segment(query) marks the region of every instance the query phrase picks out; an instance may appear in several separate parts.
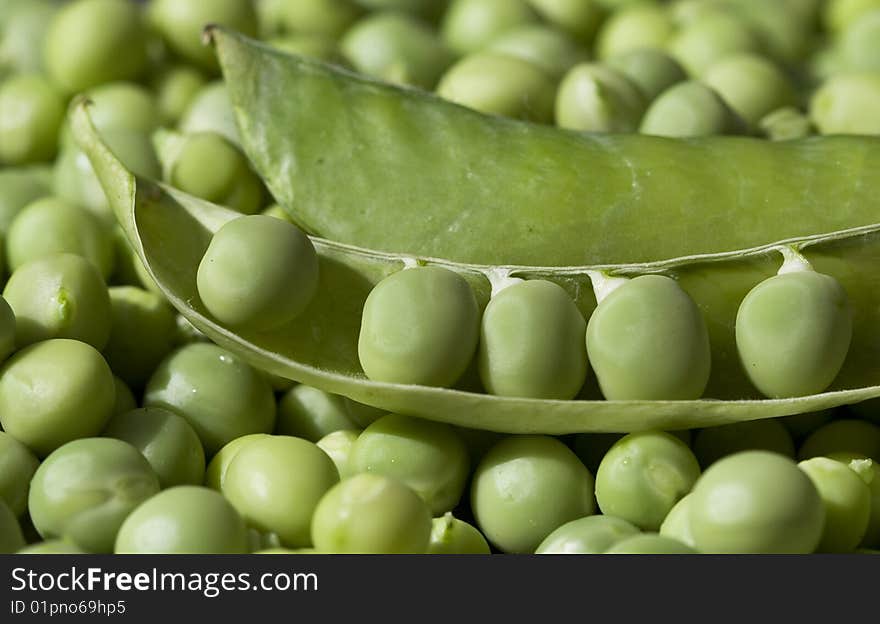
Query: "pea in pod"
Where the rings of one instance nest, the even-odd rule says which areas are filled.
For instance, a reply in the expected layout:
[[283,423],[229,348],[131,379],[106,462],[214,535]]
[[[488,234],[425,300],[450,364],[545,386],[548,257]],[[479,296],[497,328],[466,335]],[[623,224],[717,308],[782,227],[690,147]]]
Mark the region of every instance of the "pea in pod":
[[225,76],[246,153],[273,194],[300,227],[314,235],[357,246],[392,253],[422,254],[464,263],[557,266],[641,262],[699,254],[720,253],[873,224],[880,213],[880,191],[874,172],[880,169],[880,139],[865,137],[809,138],[777,143],[741,137],[709,137],[680,141],[641,135],[591,135],[477,113],[422,91],[391,86],[314,60],[289,55],[222,28],[209,29]]
[[[242,215],[128,172],[101,139],[90,122],[85,103],[73,107],[71,123],[74,135],[93,165],[133,249],[168,300],[192,324],[217,343],[267,371],[380,409],[468,427],[513,433],[629,432],[654,429],[671,430],[711,426],[808,412],[880,397],[880,333],[880,289],[873,288],[880,254],[880,224],[785,241],[745,250],[641,264],[553,267],[500,266],[461,264],[432,258],[395,255],[312,238],[320,264],[320,279],[315,298],[296,320],[273,331],[235,330],[214,320],[199,299],[196,277],[199,264],[216,230]],[[364,376],[358,357],[358,337],[364,303],[374,286],[384,278],[409,266],[441,266],[460,275],[470,286],[482,311],[495,290],[511,278],[548,280],[564,288],[587,320],[596,306],[593,282],[601,297],[603,290],[626,279],[655,273],[672,278],[694,302],[704,320],[711,347],[711,375],[702,400],[602,400],[588,382],[575,401],[488,395],[464,390],[371,381]],[[848,294],[853,311],[852,341],[841,369],[828,390],[814,395],[779,399],[763,399],[742,368],[736,342],[735,322],[740,303],[756,285],[777,273],[784,256],[795,253],[807,260],[817,272],[834,277]],[[645,362],[646,370],[664,362]]]

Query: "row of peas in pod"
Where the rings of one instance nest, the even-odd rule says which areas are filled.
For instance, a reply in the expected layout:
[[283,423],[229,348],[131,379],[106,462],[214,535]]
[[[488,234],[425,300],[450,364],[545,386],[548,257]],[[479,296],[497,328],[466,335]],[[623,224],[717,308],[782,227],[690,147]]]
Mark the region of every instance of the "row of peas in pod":
[[[626,553],[850,551],[880,547],[880,435],[871,406],[671,434],[508,436],[456,428],[374,409],[263,373],[205,338],[173,312],[117,227],[89,161],[71,139],[63,113],[69,97],[83,91],[92,99],[91,117],[116,154],[134,171],[242,212],[283,217],[238,148],[238,134],[213,55],[199,40],[204,23],[223,23],[281,48],[341,63],[368,75],[430,89],[485,111],[550,122],[562,97],[564,77],[584,85],[572,109],[586,119],[637,118],[623,98],[611,108],[597,108],[596,87],[620,83],[647,111],[667,89],[699,79],[698,91],[714,90],[737,131],[758,132],[728,94],[690,63],[746,52],[779,69],[798,95],[779,98],[779,72],[757,72],[755,92],[783,108],[784,127],[809,128],[804,112],[823,133],[845,128],[870,133],[871,71],[870,2],[787,2],[784,20],[768,2],[630,2],[606,0],[448,1],[390,0],[152,0],[143,7],[124,0],[11,0],[0,5],[0,223],[7,272],[0,326],[0,552],[515,552]],[[399,382],[452,385],[471,368],[489,393],[535,396],[578,394],[591,364],[603,393],[687,390],[699,397],[708,371],[705,329],[696,304],[667,276],[645,276],[622,282],[596,275],[599,308],[587,319],[565,290],[550,282],[508,280],[482,313],[461,276],[431,265],[399,271],[377,286],[365,309],[361,359],[367,376]],[[744,300],[737,328],[741,358],[755,385],[770,397],[821,391],[834,377],[849,343],[847,298],[834,280],[793,259],[779,276],[758,287]],[[297,228],[265,215],[232,220],[213,240],[198,272],[198,293],[211,314],[227,324],[267,330],[295,321],[320,280],[311,243]],[[617,362],[621,310],[630,310],[643,331],[633,348],[652,345],[669,365],[635,379],[632,361]],[[733,488],[743,493],[735,513],[716,514],[716,505]],[[795,327],[781,303],[800,308],[817,312]],[[683,332],[677,349],[662,352],[662,330]],[[768,344],[782,326],[794,329],[786,345]],[[260,279],[249,279],[241,257],[254,258]],[[639,316],[639,300],[670,311]],[[803,96],[828,76],[823,98]],[[780,364],[774,360],[786,348],[795,354]]]

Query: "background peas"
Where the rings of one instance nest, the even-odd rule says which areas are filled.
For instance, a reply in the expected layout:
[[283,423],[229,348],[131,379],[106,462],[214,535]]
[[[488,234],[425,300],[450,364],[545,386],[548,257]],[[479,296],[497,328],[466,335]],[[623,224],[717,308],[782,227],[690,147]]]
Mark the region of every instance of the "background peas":
[[534,22],[537,18],[525,0],[452,0],[443,20],[441,33],[448,46],[460,56],[478,51],[498,35],[517,26]]
[[639,533],[639,529],[625,520],[610,515],[595,515],[573,520],[559,527],[544,539],[535,552],[539,554],[602,554],[618,542]]
[[491,41],[486,49],[523,59],[543,69],[549,76],[560,77],[570,68],[579,62],[587,60],[588,52],[563,32],[541,25],[528,25],[503,33]]
[[38,75],[20,75],[0,83],[0,164],[18,165],[46,161],[54,157],[56,150],[56,138],[64,113],[63,100],[48,81]]
[[336,467],[341,479],[347,478],[350,474],[349,463],[353,446],[358,437],[360,432],[356,430],[347,429],[345,430],[340,430],[329,433],[316,442],[316,445],[328,455]]
[[779,108],[796,104],[796,96],[794,88],[782,70],[766,59],[756,54],[743,54],[725,57],[708,68],[703,78],[706,84],[716,90],[732,108],[739,115],[753,127],[766,115]]
[[867,528],[871,510],[871,493],[863,479],[845,464],[828,458],[816,457],[802,462],[798,465],[810,478],[822,499],[825,511],[825,521],[822,536],[817,549],[823,552],[850,552],[861,542]]
[[358,429],[358,425],[348,416],[346,400],[339,395],[332,395],[307,385],[299,384],[284,393],[278,404],[278,413],[276,433],[299,437],[314,442],[336,431]]
[[21,528],[15,515],[10,509],[4,500],[0,499],[0,554],[9,554],[14,553],[25,546],[25,541],[22,533]]
[[215,490],[221,490],[230,463],[237,453],[246,445],[252,442],[269,436],[269,434],[263,433],[256,433],[238,437],[225,444],[213,457],[207,467],[205,475],[205,485]]
[[639,2],[622,8],[611,15],[603,24],[598,34],[595,47],[598,58],[605,59],[639,48],[657,48],[662,49],[673,32],[673,24],[670,16],[658,2]]
[[692,137],[729,134],[744,134],[746,127],[745,122],[736,114],[717,92],[699,81],[684,81],[675,84],[660,93],[650,105],[640,123],[639,131],[643,134],[671,137]]
[[621,540],[604,552],[608,554],[696,554],[698,551],[675,539],[657,534],[645,533]]
[[434,518],[432,522],[432,528],[427,553],[432,554],[490,554],[490,548],[486,540],[478,530],[467,522],[454,517],[451,513],[447,512],[442,517]]
[[794,459],[795,449],[791,435],[782,423],[777,419],[764,419],[702,429],[696,435],[693,446],[694,452],[702,467],[707,467],[722,457],[748,450],[766,450]]
[[848,453],[854,453],[877,460],[880,455],[880,427],[868,422],[851,419],[841,419],[826,424],[812,432],[804,441],[798,451],[798,458],[803,459],[843,452]]
[[607,64],[623,74],[639,87],[646,98],[651,101],[664,91],[673,85],[686,80],[687,76],[683,68],[671,57],[659,50],[648,48],[637,48],[606,59]]
[[565,75],[559,87],[556,99],[555,110],[556,123],[561,127],[575,130],[597,132],[631,132],[636,129],[646,106],[643,95],[637,86],[623,74],[609,67],[590,63],[583,63],[575,67]]
[[0,430],[0,498],[16,517],[20,517],[26,509],[30,481],[39,464],[38,459],[27,447],[9,434]]

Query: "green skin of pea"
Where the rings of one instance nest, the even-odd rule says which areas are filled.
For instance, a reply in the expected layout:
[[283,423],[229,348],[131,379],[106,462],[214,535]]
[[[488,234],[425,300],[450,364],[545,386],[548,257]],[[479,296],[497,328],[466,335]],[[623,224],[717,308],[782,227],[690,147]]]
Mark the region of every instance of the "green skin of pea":
[[185,65],[176,65],[165,70],[154,79],[153,86],[155,93],[156,107],[162,122],[166,125],[176,124],[182,117],[194,99],[206,82],[204,75],[196,69]]
[[[78,0],[68,4],[57,13],[46,34],[44,46],[44,56],[47,72],[54,82],[69,95],[106,82],[136,78],[147,64],[147,32],[140,14],[140,7],[125,0]],[[118,52],[125,49],[124,55]]]
[[641,121],[639,132],[643,134],[671,137],[696,137],[713,135],[742,134],[746,131],[745,123],[713,89],[700,82],[694,81],[685,81],[673,85],[658,95],[647,110]]
[[834,418],[834,410],[828,409],[785,417],[779,419],[782,424],[786,427],[795,440],[801,440],[830,421]]
[[30,481],[39,464],[37,457],[23,444],[7,433],[0,431],[0,501],[4,501],[15,516],[20,517],[26,509]]
[[156,473],[163,489],[178,485],[199,485],[204,481],[205,467],[205,455],[199,438],[187,422],[180,416],[163,408],[150,407],[137,409],[112,417],[102,435],[126,441],[131,444],[142,453]]
[[4,361],[15,349],[16,319],[13,310],[6,300],[0,295],[0,362]]
[[43,538],[66,538],[88,552],[106,553],[112,551],[117,532],[123,521],[140,503],[159,492],[159,480],[147,461],[136,448],[123,441],[109,438],[84,438],[70,442],[59,448],[46,458],[36,472],[31,484],[28,507],[32,521]]
[[349,461],[352,449],[360,433],[360,430],[353,430],[352,429],[335,431],[326,435],[316,442],[316,445],[328,455],[336,467],[340,477],[344,479],[351,475],[349,468]]
[[176,333],[176,323],[174,311],[160,295],[132,286],[116,286],[109,289],[112,321],[109,338],[103,352],[112,370],[130,386],[138,389],[143,388],[152,373],[163,359],[170,353],[175,345]]
[[825,513],[820,495],[808,476],[791,460],[782,456],[764,451],[745,451],[719,460],[705,472],[695,486],[690,498],[690,525],[696,548],[705,553],[778,554],[805,554],[814,552],[821,539]]
[[745,372],[761,393],[770,398],[792,397],[820,393],[832,383],[844,362],[852,335],[852,310],[846,293],[838,281],[830,276],[807,270],[781,274],[763,281],[748,293],[739,308],[736,321],[736,342]]
[[842,34],[838,44],[841,56],[847,69],[853,71],[880,71],[880,18],[880,4],[875,10],[867,12],[849,26]]
[[599,303],[588,322],[586,342],[589,359],[605,398],[609,400],[660,400],[695,399],[701,396],[708,381],[710,369],[710,347],[707,329],[701,313],[694,302],[672,278],[656,275],[647,275],[632,279],[618,287]]
[[795,107],[787,106],[775,110],[762,117],[758,124],[761,134],[767,138],[776,141],[802,138],[813,135],[815,130],[811,121],[808,116]]
[[137,408],[137,403],[132,392],[122,380],[115,376],[113,377],[115,393],[115,399],[112,414],[114,416],[125,413]]
[[601,61],[637,48],[653,48],[662,49],[673,32],[673,23],[665,8],[653,3],[641,3],[614,12],[603,24],[596,38],[596,54]]
[[348,61],[343,57],[338,44],[334,39],[321,35],[295,34],[281,36],[270,39],[266,42],[272,46],[288,53],[312,58],[345,66],[349,65]]
[[64,100],[44,78],[34,75],[22,75],[9,78],[0,85],[0,164],[15,165],[48,161],[54,157],[56,150],[57,134],[64,116]]
[[151,22],[171,49],[186,60],[209,71],[215,72],[218,68],[217,61],[212,49],[202,43],[202,32],[205,26],[212,23],[226,26],[252,37],[257,35],[257,16],[252,2],[248,0],[152,0],[149,7],[149,14]]
[[417,86],[426,89],[432,89],[442,74],[454,59],[452,54],[430,28],[418,19],[397,13],[378,13],[366,17],[348,30],[340,42],[340,49],[355,69],[361,73],[387,81]]
[[799,459],[807,459],[841,452],[854,453],[880,461],[880,426],[868,422],[851,419],[844,419],[831,422],[815,430],[803,443],[798,452]]
[[112,373],[100,353],[82,341],[63,339],[45,340],[20,351],[6,362],[0,374],[0,422],[4,431],[26,445],[39,456],[44,457],[60,446],[72,440],[99,434],[111,416],[115,397],[115,391]]
[[752,450],[764,450],[774,452],[793,459],[795,455],[794,443],[790,434],[783,424],[773,418],[732,424],[704,429],[697,434],[694,441],[693,450],[702,467],[707,467],[721,458],[741,451]]
[[639,529],[628,521],[613,516],[601,515],[583,517],[569,522],[555,530],[543,540],[536,550],[534,554],[601,554],[617,543],[639,533]]
[[690,511],[691,495],[689,494],[680,499],[669,512],[660,527],[659,532],[662,535],[676,540],[690,547],[694,548],[695,544],[690,525]]
[[467,522],[454,517],[448,512],[442,516],[433,519],[429,545],[427,550],[427,554],[490,554],[490,548],[486,540],[478,530]]
[[475,297],[467,282],[451,270],[438,267],[420,267],[399,271],[384,279],[372,289],[364,305],[358,344],[359,360],[368,378],[375,381],[443,387],[451,386],[461,377],[476,351],[479,331],[479,311]]
[[478,359],[481,380],[487,391],[495,395],[567,400],[575,397],[583,384],[587,374],[587,355],[583,340],[586,322],[574,302],[562,287],[544,280],[529,280],[510,285],[492,297],[483,314]]
[[619,541],[606,551],[605,554],[625,554],[648,555],[675,554],[697,554],[698,551],[675,539],[657,534],[645,533]]
[[0,18],[0,67],[0,74],[5,67],[14,73],[23,74],[42,73],[44,68],[43,49],[43,42],[50,23],[59,6],[54,0],[32,0],[11,2],[7,0],[3,5],[10,10],[6,19]]
[[858,474],[868,486],[870,491],[870,505],[871,509],[868,523],[860,544],[861,547],[874,548],[880,547],[880,463],[871,459],[871,465],[867,466],[864,461],[869,458],[861,454],[848,452],[828,453],[828,457],[851,467],[854,459],[860,463]]
[[503,33],[492,41],[485,49],[513,56],[532,63],[553,77],[561,77],[570,68],[580,62],[587,60],[589,52],[563,32],[543,25],[528,25]]
[[661,432],[645,432],[627,435],[614,444],[602,460],[596,474],[596,498],[603,513],[624,519],[645,530],[656,531],[674,505],[690,491],[700,474],[699,464],[693,454],[682,441],[669,434]]
[[367,472],[380,474],[397,479],[411,488],[425,500],[434,516],[438,516],[453,509],[461,498],[470,469],[469,457],[464,443],[449,425],[395,414],[389,414],[367,427],[354,443],[349,458],[348,469],[351,474]]
[[90,212],[64,200],[53,197],[46,197],[29,204],[14,219],[7,234],[7,258],[9,268],[12,272],[29,262],[59,253],[69,253],[83,257],[94,265],[104,279],[108,278],[112,272],[114,263],[114,248],[110,232],[100,220]]
[[269,434],[263,433],[251,434],[238,437],[224,445],[213,457],[207,467],[205,474],[204,485],[212,489],[220,491],[222,489],[228,467],[232,460],[244,446],[256,440],[269,437]]
[[427,18],[431,18],[435,17],[446,10],[449,0],[353,0],[355,4],[362,6],[371,11],[379,11],[390,10],[410,13]]
[[614,69],[594,63],[582,63],[571,69],[562,80],[556,97],[555,108],[555,118],[558,126],[575,130],[597,132],[632,132],[637,128],[640,119],[645,110],[646,102],[639,88],[623,74]]
[[35,260],[24,265],[13,273],[6,285],[3,295],[13,310],[17,319],[16,341],[18,348],[53,338],[68,338],[80,340],[101,350],[106,344],[109,336],[111,319],[109,295],[102,277],[89,261],[71,254],[58,254]]
[[197,285],[200,297],[210,312],[222,322],[235,326],[266,330],[278,328],[295,320],[311,302],[318,288],[319,270],[317,254],[309,238],[296,226],[265,215],[254,215],[229,221],[215,233],[199,265],[197,276]]
[[25,546],[25,540],[21,528],[15,514],[11,510],[3,499],[0,499],[0,554],[11,554],[16,552]]
[[865,534],[871,514],[871,492],[860,476],[847,465],[829,458],[816,457],[799,463],[798,467],[808,475],[818,491],[825,509],[825,521],[822,536],[817,549],[820,552],[850,552],[858,546]]
[[330,458],[311,442],[290,436],[274,436],[256,440],[242,447],[228,465],[221,491],[239,512],[249,525],[260,531],[277,535],[283,545],[293,548],[311,546],[310,525],[312,514],[324,494],[339,481],[338,471]]
[[474,473],[471,489],[471,505],[479,528],[489,541],[504,552],[532,553],[551,532],[567,522],[594,513],[594,478],[573,453],[558,440],[543,436],[516,436],[507,438],[498,443],[486,454]]
[[544,20],[585,44],[591,43],[604,16],[601,8],[598,3],[593,0],[529,0],[530,5]]
[[221,81],[214,81],[204,86],[195,96],[181,119],[179,126],[181,131],[190,134],[202,132],[213,132],[221,135],[234,144],[239,146],[240,140],[234,114],[225,83]]
[[223,205],[244,214],[252,214],[258,211],[262,204],[262,183],[251,169],[245,157],[236,146],[221,135],[209,132],[203,132],[186,137],[170,167],[167,179],[172,185],[195,196]]
[[126,518],[119,531],[115,544],[114,552],[118,554],[240,554],[248,552],[248,534],[244,521],[229,502],[218,493],[207,488],[196,486],[178,486],[163,491],[144,502]]
[[702,79],[709,86],[719,93],[735,112],[741,116],[751,127],[755,127],[764,116],[781,107],[797,104],[797,97],[794,87],[784,72],[771,61],[757,54],[739,54],[725,57],[708,68]]
[[673,85],[686,80],[687,76],[683,68],[671,57],[659,50],[648,48],[639,48],[611,57],[606,61],[609,66],[622,73],[640,88],[647,101],[652,101],[661,93]]
[[818,89],[812,95],[809,108],[810,117],[820,134],[880,134],[880,121],[875,113],[880,103],[880,76],[875,72],[856,72],[836,75],[831,77]]
[[432,527],[432,519],[426,503],[412,490],[398,481],[381,475],[363,473],[344,480],[329,490],[318,504],[311,521],[311,535],[315,548],[322,553],[349,554],[424,554],[428,548]]
[[358,429],[357,425],[348,417],[343,397],[327,393],[307,385],[296,385],[284,394],[278,404],[278,414],[276,426],[276,433],[284,435],[294,436],[315,442],[331,433],[342,430]]
[[754,30],[743,18],[731,13],[711,13],[695,19],[678,32],[668,43],[668,50],[682,65],[691,77],[699,78],[717,61],[726,56],[742,52],[760,52],[760,41]]
[[23,208],[39,198],[49,194],[48,185],[34,168],[11,168],[0,171],[0,231],[4,236],[14,218]]
[[279,11],[279,17],[284,26],[291,32],[323,35],[335,38],[340,36],[356,21],[363,11],[350,0],[299,0],[295,2],[284,2]]
[[19,550],[17,554],[38,555],[42,554],[55,555],[72,555],[87,554],[77,546],[63,540],[47,540],[38,543],[29,545]]
[[352,400],[346,397],[343,397],[346,413],[349,419],[360,428],[365,428],[380,418],[388,413],[387,411],[369,406]]
[[445,13],[441,27],[441,33],[448,46],[457,54],[462,55],[473,53],[483,48],[498,35],[517,26],[537,22],[537,16],[529,7],[525,0],[453,0]]
[[214,454],[228,442],[246,434],[271,432],[274,426],[276,411],[274,396],[268,383],[260,373],[233,354],[212,344],[194,343],[183,347],[169,355],[157,368],[146,387],[143,405],[164,407],[183,416],[199,436],[207,454]]
[[444,74],[437,87],[437,94],[445,99],[481,112],[541,123],[549,123],[553,117],[553,106],[556,87],[555,80],[538,66],[516,57],[491,51],[473,53],[461,59]]

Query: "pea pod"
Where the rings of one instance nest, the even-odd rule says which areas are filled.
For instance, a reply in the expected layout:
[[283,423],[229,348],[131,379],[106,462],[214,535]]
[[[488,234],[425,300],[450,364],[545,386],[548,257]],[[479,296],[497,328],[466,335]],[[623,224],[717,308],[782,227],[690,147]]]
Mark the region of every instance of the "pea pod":
[[[133,248],[168,301],[192,324],[217,343],[267,371],[381,409],[472,428],[517,433],[627,432],[653,429],[670,430],[703,427],[814,411],[880,396],[880,333],[880,290],[873,288],[880,254],[880,224],[728,253],[686,257],[656,263],[581,267],[537,267],[458,264],[442,260],[388,254],[313,238],[320,264],[318,292],[305,311],[290,324],[273,331],[233,330],[211,318],[199,298],[196,283],[198,265],[216,230],[240,214],[129,173],[103,142],[90,122],[85,104],[74,105],[71,129],[84,152],[88,155]],[[548,280],[560,285],[572,298],[586,319],[597,305],[592,283],[614,284],[625,278],[658,273],[674,278],[696,304],[705,320],[711,346],[712,369],[704,399],[661,401],[654,400],[604,401],[587,385],[577,400],[550,400],[487,395],[455,389],[373,382],[364,377],[358,358],[358,336],[363,306],[373,286],[392,273],[413,265],[439,265],[460,274],[472,288],[481,310],[496,289],[511,277]],[[853,309],[853,340],[841,371],[828,391],[810,396],[781,399],[762,399],[742,369],[736,346],[735,323],[739,303],[754,286],[776,273],[784,252],[799,250],[817,271],[834,276],[850,296]]]
[[420,91],[391,86],[312,60],[288,55],[218,27],[210,31],[226,78],[246,152],[275,197],[306,232],[344,243],[387,252],[421,254],[465,263],[558,266],[652,261],[689,255],[734,251],[783,240],[873,224],[880,213],[880,191],[875,173],[880,167],[880,139],[864,137],[826,137],[775,143],[750,138],[710,137],[681,141],[646,136],[581,134],[552,127],[483,115]]

